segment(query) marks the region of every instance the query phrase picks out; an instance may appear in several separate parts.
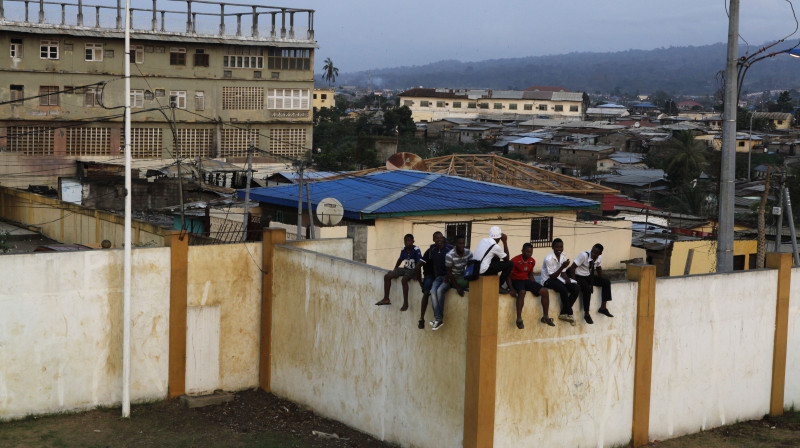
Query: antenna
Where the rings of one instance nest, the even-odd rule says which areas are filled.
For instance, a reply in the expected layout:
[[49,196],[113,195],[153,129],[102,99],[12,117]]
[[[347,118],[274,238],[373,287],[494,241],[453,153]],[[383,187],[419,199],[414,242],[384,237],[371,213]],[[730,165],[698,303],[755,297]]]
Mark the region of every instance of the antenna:
[[344,211],[343,205],[336,199],[330,197],[321,200],[317,206],[316,213],[318,219],[323,226],[335,226],[342,220]]

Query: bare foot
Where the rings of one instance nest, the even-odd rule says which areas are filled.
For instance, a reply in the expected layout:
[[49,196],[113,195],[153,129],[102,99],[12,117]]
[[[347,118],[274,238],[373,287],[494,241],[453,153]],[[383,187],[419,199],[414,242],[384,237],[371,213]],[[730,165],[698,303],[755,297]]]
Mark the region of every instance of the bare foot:
[[400,309],[401,312],[404,311],[408,310],[408,306],[409,306],[407,301],[404,301],[403,305]]

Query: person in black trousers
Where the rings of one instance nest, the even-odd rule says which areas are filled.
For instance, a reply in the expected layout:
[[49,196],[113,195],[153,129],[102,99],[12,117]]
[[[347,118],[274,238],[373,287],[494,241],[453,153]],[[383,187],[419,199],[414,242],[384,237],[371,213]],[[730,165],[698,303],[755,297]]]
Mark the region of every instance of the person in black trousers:
[[610,281],[606,278],[602,276],[601,257],[603,250],[603,246],[599,243],[594,245],[590,251],[581,252],[576,258],[570,270],[576,280],[581,291],[584,314],[585,321],[589,324],[593,323],[589,309],[594,286],[601,286],[601,306],[597,312],[608,317],[614,317],[607,308],[607,302],[612,300],[611,294]]

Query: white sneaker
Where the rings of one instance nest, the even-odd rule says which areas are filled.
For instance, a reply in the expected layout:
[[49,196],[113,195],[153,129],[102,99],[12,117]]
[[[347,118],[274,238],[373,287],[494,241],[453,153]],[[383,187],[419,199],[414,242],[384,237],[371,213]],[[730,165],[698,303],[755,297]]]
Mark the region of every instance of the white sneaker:
[[441,321],[435,321],[434,325],[433,326],[432,330],[435,331],[442,327],[443,326],[443,322]]

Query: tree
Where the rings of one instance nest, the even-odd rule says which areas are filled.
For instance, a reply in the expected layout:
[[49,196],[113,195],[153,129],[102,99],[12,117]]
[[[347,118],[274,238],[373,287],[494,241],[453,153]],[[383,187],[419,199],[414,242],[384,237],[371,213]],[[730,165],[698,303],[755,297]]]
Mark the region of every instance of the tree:
[[777,100],[777,111],[780,112],[787,113],[792,112],[793,108],[792,104],[793,100],[788,91],[784,91],[780,93],[780,94]]
[[695,140],[694,135],[691,131],[681,131],[674,135],[668,144],[668,154],[665,166],[665,172],[673,190],[677,192],[682,188],[689,186],[691,182],[699,177],[706,164],[706,159],[700,146],[699,142]]
[[406,106],[390,109],[384,112],[383,117],[383,134],[389,136],[396,135],[404,136],[409,134],[413,135],[416,130],[416,126],[412,118],[412,111]]
[[330,58],[326,58],[324,62],[323,69],[324,75],[323,73],[323,77],[328,83],[329,88],[333,82],[335,84],[335,80],[339,73],[339,69],[334,66]]

